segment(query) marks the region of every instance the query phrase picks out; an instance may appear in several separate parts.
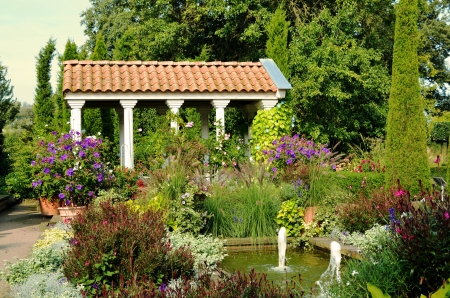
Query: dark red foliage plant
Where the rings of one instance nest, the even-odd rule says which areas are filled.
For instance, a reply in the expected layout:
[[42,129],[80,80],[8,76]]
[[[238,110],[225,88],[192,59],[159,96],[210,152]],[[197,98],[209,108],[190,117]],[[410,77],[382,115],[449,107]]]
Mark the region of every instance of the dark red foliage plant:
[[390,210],[391,227],[397,239],[398,245],[398,253],[401,257],[407,269],[406,270],[409,274],[408,280],[411,287],[410,292],[416,296],[417,293],[422,293],[428,297],[428,294],[436,291],[446,280],[450,278],[450,199],[448,195],[441,197],[440,191],[434,191],[423,196],[421,201],[411,202],[408,194],[402,195],[400,200],[396,207]]
[[142,283],[151,282],[156,285],[166,283],[171,279],[184,276],[189,278],[193,273],[194,258],[187,248],[174,249],[165,239],[166,234],[162,213],[149,210],[139,215],[121,203],[114,206],[109,203],[103,203],[99,208],[90,207],[86,213],[75,218],[71,224],[75,235],[70,241],[71,246],[64,258],[63,265],[63,273],[71,283],[84,285],[84,294],[88,296],[98,295],[101,291],[118,288],[120,283],[132,287],[137,287]]

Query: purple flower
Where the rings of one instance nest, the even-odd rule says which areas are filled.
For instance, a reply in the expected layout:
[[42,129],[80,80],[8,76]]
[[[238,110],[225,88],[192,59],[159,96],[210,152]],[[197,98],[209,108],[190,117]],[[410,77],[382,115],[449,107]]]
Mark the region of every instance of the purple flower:
[[64,150],[68,151],[72,150],[72,146],[68,145],[64,145]]
[[64,154],[60,156],[60,160],[65,161],[67,159],[68,155],[66,154]]
[[31,166],[35,166],[36,164],[36,162],[35,161],[31,161]]
[[62,137],[66,140],[68,140],[70,137],[70,135],[68,134],[66,134]]
[[48,160],[49,164],[53,164],[54,160],[55,162],[55,158],[56,157],[52,156],[51,157],[50,156]]
[[162,283],[159,288],[160,291],[165,291],[167,287],[166,284]]
[[286,164],[289,164],[287,165],[292,164],[292,158],[291,160],[290,158],[286,160]]
[[276,166],[275,168],[274,166],[272,169],[273,172],[276,172],[277,170]]
[[70,185],[66,185],[65,190],[70,192],[73,191],[73,187]]
[[93,155],[95,158],[99,158],[99,156],[100,156],[98,152],[94,152]]
[[72,203],[71,202],[70,200],[66,200],[65,203],[66,206],[68,206]]
[[99,290],[99,288],[98,284],[95,283],[91,285],[91,287],[97,290]]
[[95,194],[91,191],[89,191],[88,196],[91,197]]
[[98,163],[94,163],[94,168],[96,169],[98,169],[102,166]]
[[50,169],[48,168],[44,168],[44,172],[43,170],[44,174],[49,174],[50,173]]
[[100,183],[103,179],[103,174],[98,174],[97,179]]
[[73,176],[74,170],[71,168],[70,168],[66,171],[66,175],[70,177]]
[[65,197],[64,193],[61,193],[57,196],[61,199],[64,199]]
[[52,134],[55,135],[58,133],[55,131],[53,131]]
[[38,186],[38,183],[34,181],[32,183],[32,187],[34,188]]
[[39,179],[37,183],[39,184],[37,185],[42,185],[43,181]]
[[84,151],[80,151],[79,153],[79,157],[83,157],[86,156],[85,152]]
[[82,189],[82,185],[78,185],[76,186],[77,190],[81,190]]

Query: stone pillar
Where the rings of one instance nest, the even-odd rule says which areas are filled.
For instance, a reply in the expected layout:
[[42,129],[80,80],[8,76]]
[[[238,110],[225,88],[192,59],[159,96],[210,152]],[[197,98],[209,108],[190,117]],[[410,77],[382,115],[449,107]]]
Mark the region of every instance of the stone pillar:
[[268,110],[274,107],[275,107],[278,102],[278,100],[276,99],[274,100],[259,100],[256,104],[256,106],[258,110]]
[[119,146],[120,158],[120,163],[121,167],[122,167],[126,166],[124,164],[125,159],[124,150],[124,110],[122,109],[116,109],[117,114],[119,119],[119,142],[120,148]]
[[134,147],[133,140],[133,109],[137,102],[137,100],[120,100],[120,104],[121,104],[124,110],[123,115],[124,123],[123,128],[124,126],[123,149],[123,155],[124,159],[121,162],[124,166],[131,169],[134,168],[134,150],[133,145]]
[[201,115],[201,134],[203,139],[208,139],[209,137],[209,132],[208,117],[211,110],[211,108],[209,107],[200,107],[202,108],[197,108],[198,111]]
[[[184,101],[185,100],[166,100],[166,104],[170,109],[173,114],[178,114],[179,110],[179,108],[183,105]],[[175,121],[171,121],[171,125],[170,125],[175,131],[176,133],[178,130],[178,123]]]
[[81,133],[82,128],[81,122],[82,124],[81,114],[82,116],[81,110],[84,104],[85,104],[85,100],[67,100],[67,102],[71,108],[70,129],[72,131]]
[[211,100],[212,107],[213,106],[216,110],[216,122],[218,123],[218,127],[216,129],[216,137],[218,138],[219,135],[224,133],[225,121],[225,117],[224,110],[228,104],[229,104],[230,100]]
[[[252,137],[251,133],[252,127],[252,122],[256,114],[257,110],[257,109],[254,105],[250,104],[243,106],[243,112],[246,120],[248,124],[248,128],[246,133],[244,133],[244,143],[248,145],[249,141]],[[250,150],[251,149],[247,148],[246,153],[247,156],[250,156]]]

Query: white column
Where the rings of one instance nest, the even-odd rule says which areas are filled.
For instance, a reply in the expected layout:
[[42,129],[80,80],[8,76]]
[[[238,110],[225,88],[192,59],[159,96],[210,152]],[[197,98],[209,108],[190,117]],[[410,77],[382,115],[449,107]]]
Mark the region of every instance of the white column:
[[269,110],[274,107],[278,102],[278,100],[274,99],[276,100],[259,100],[256,104],[257,109],[260,110]]
[[224,110],[228,104],[229,104],[230,100],[211,100],[212,107],[213,106],[216,110],[216,121],[219,125],[216,129],[216,137],[218,138],[219,135],[224,133],[225,123],[225,117]]
[[[179,111],[179,108],[183,105],[184,101],[185,100],[166,100],[166,104],[170,109],[173,114],[177,115]],[[173,120],[172,122],[171,120],[171,129],[172,127],[175,131],[176,133],[178,130],[178,125],[177,121]]]
[[71,110],[70,127],[71,131],[79,132],[81,133],[82,126],[81,123],[82,123],[81,118],[81,110],[84,104],[85,104],[85,100],[67,100],[67,102],[71,108]]
[[[252,137],[251,133],[252,127],[252,122],[256,114],[257,110],[257,108],[252,104],[248,104],[247,106],[246,104],[243,108],[244,115],[248,123],[248,128],[246,133],[244,133],[244,142],[245,144],[249,144],[249,141]],[[246,153],[247,156],[250,156],[250,152],[249,148],[247,148]]]
[[125,166],[124,163],[125,159],[124,150],[125,145],[124,144],[124,110],[122,109],[116,109],[117,114],[119,119],[119,144],[120,160],[120,164],[123,168]]
[[124,155],[123,165],[128,168],[132,169],[134,167],[133,132],[133,109],[137,102],[137,100],[120,100],[120,104],[121,104],[124,110],[124,130],[123,149]]
[[197,108],[198,111],[201,115],[201,134],[203,139],[208,139],[209,137],[209,132],[208,117],[211,110],[211,108],[209,107],[200,107],[202,108]]

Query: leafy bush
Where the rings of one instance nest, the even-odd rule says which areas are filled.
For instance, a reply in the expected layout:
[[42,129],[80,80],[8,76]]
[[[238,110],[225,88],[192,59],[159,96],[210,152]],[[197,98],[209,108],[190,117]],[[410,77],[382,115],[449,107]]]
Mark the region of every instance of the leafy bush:
[[434,192],[425,196],[422,203],[415,206],[412,203],[407,193],[402,194],[401,198],[395,209],[390,210],[391,227],[397,236],[397,252],[403,261],[405,262],[406,272],[410,272],[407,277],[407,281],[410,286],[410,293],[421,293],[427,295],[430,293],[435,292],[450,275],[450,198],[447,196],[442,200],[439,192]]
[[354,197],[346,203],[340,204],[337,209],[338,213],[338,221],[341,229],[351,232],[363,232],[371,228],[375,224],[385,225],[390,223],[389,216],[389,208],[390,208],[396,205],[399,199],[399,192],[394,189],[385,192],[382,188],[373,192],[371,195],[367,196],[362,192],[359,197]]
[[60,268],[63,261],[63,251],[68,248],[68,243],[64,240],[59,242],[54,242],[48,245],[33,249],[29,258],[18,260],[16,263],[6,262],[5,269],[10,272],[0,272],[2,279],[5,279],[9,284],[14,285],[24,283],[31,275],[38,274],[46,274],[50,272],[53,272]]
[[174,232],[169,234],[168,239],[173,248],[177,249],[181,247],[186,247],[190,249],[194,257],[195,261],[194,268],[204,268],[210,270],[216,269],[216,265],[222,261],[226,255],[225,252],[224,241],[210,236],[200,235],[197,238],[189,234],[182,234],[178,232]]
[[14,285],[11,290],[12,294],[17,298],[82,298],[81,291],[82,287],[75,287],[66,280],[60,270],[48,273],[41,273],[30,275],[22,284]]
[[114,286],[118,286],[121,281],[131,287],[138,285],[145,280],[158,284],[182,276],[190,277],[193,273],[194,258],[188,249],[183,248],[175,249],[164,240],[166,234],[161,212],[150,210],[138,215],[122,203],[114,206],[109,203],[104,203],[98,208],[89,208],[86,213],[78,217],[72,221],[72,227],[74,231],[74,237],[71,241],[70,250],[66,253],[63,264],[63,271],[68,280],[74,284],[82,284],[85,288],[85,294],[97,295],[103,289],[109,290]]
[[297,237],[301,236],[301,235],[305,228],[304,215],[304,208],[300,207],[297,203],[297,199],[291,199],[282,203],[277,215],[274,221],[281,227],[285,227],[287,236]]
[[372,228],[364,232],[364,234],[356,232],[350,234],[343,232],[340,236],[339,240],[346,244],[351,244],[359,248],[362,254],[368,257],[373,257],[387,247],[389,243],[393,241],[390,229],[385,226],[375,224]]

